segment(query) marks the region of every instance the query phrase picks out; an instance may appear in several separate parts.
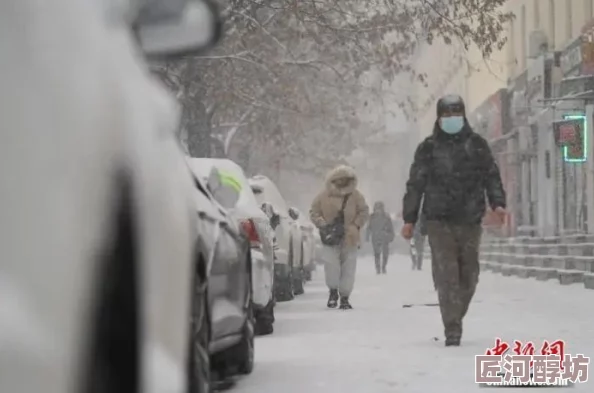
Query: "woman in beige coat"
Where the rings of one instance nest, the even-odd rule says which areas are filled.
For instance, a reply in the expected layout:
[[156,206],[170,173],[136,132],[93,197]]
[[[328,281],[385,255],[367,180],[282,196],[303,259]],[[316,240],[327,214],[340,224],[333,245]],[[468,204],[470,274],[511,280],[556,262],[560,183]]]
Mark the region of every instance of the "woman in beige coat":
[[327,307],[336,308],[340,296],[340,309],[353,309],[348,300],[354,285],[356,271],[357,253],[360,242],[360,230],[365,224],[369,216],[369,209],[363,196],[357,189],[357,176],[352,168],[341,165],[330,171],[327,177],[324,190],[318,194],[312,203],[310,211],[310,220],[319,228],[323,228],[334,223],[343,211],[344,236],[337,245],[323,245],[321,258],[324,262],[325,278],[330,292]]

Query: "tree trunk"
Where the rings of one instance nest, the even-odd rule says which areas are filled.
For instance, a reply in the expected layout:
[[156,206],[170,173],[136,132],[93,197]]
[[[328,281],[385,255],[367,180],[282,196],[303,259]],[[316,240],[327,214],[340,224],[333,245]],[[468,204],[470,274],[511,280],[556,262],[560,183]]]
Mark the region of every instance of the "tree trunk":
[[190,119],[187,128],[187,140],[188,152],[191,157],[211,157],[211,128],[207,118],[206,109],[203,103],[193,99],[192,106],[194,107],[187,111]]

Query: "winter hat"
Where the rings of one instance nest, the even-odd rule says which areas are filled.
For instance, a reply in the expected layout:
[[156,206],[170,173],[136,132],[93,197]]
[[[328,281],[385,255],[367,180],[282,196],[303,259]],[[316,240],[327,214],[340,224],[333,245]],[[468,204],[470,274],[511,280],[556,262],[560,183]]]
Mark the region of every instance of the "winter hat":
[[461,112],[466,117],[465,109],[465,105],[463,99],[459,95],[455,95],[446,95],[439,99],[437,103],[437,116],[439,117],[447,110],[457,112]]

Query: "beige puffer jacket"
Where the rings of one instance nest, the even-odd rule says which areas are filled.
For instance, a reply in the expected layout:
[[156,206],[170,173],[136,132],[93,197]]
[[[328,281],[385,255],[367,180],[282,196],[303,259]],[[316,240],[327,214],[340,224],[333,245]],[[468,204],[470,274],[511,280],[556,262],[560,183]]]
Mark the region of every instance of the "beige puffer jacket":
[[[327,177],[325,185],[325,189],[316,196],[312,203],[310,211],[310,220],[319,228],[333,221],[337,216],[342,206],[343,198],[347,195],[349,195],[345,208],[345,239],[343,243],[343,247],[357,247],[360,243],[360,229],[364,226],[368,219],[369,215],[369,208],[363,196],[357,189],[357,177],[353,169],[347,166],[341,165],[330,171]],[[351,179],[346,187],[338,188],[333,182],[339,179]]]

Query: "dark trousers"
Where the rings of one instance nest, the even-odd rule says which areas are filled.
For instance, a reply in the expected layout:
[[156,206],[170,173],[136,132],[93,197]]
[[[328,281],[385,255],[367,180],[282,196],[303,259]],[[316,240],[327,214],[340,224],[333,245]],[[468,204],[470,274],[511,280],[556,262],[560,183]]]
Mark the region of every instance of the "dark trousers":
[[385,273],[390,251],[388,242],[384,242],[382,243],[374,243],[373,246],[375,261],[376,273]]
[[442,319],[446,338],[460,338],[462,334],[462,320],[467,312],[478,283],[480,269],[479,262],[479,248],[482,231],[480,224],[472,225],[457,225],[435,221],[427,221],[427,227],[428,237],[432,255],[432,271],[434,283],[437,289]]

